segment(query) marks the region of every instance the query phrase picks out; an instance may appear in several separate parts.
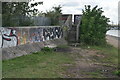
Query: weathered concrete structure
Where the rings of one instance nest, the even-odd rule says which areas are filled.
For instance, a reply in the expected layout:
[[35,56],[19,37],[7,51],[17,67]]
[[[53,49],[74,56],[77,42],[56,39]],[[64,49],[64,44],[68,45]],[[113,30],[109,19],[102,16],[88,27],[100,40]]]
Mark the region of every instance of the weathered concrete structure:
[[21,56],[31,54],[35,52],[41,51],[41,48],[43,48],[47,46],[53,46],[53,47],[64,44],[68,44],[67,43],[64,39],[60,38],[62,39],[57,39],[44,41],[40,42],[32,43],[28,43],[26,44],[13,47],[5,48],[2,49],[2,59],[4,60],[5,59],[9,59]]
[[70,29],[68,33],[68,42],[72,42],[77,43],[80,41],[80,35],[79,37],[80,31],[80,26],[82,18],[82,15],[80,14],[75,14],[74,17],[74,24]]
[[[2,59],[9,59],[24,55],[33,53],[34,52],[40,51],[41,49],[42,48],[46,46],[50,46],[54,47],[58,45],[60,45],[67,44],[67,43],[63,38],[67,37],[67,41],[71,43],[72,42],[79,42],[79,30],[81,22],[82,15],[74,15],[74,25],[72,25],[72,14],[65,14],[60,18],[60,22],[62,27],[58,26],[40,26],[32,27],[34,26],[28,27],[8,27],[6,28],[0,27],[0,48],[2,48]],[[62,29],[66,27],[67,30],[64,30]]]
[[82,15],[80,14],[74,14],[74,22],[73,24],[72,19],[73,15],[71,14],[62,14],[62,16],[60,18],[60,24],[68,29],[66,30],[65,34],[68,35],[66,37],[67,41],[71,43],[72,42],[77,43],[81,40],[79,40],[80,38],[79,33],[80,35],[80,28],[79,30],[82,18]]
[[10,27],[6,28],[0,27],[0,34],[1,32],[0,39],[1,39],[0,42],[0,47],[3,48],[11,47],[25,44],[29,43],[40,42],[48,40],[59,39],[57,38],[62,38],[63,34],[63,31],[61,27],[59,26],[44,26],[42,27]]
[[62,16],[61,16],[59,21],[60,25],[65,26],[68,28],[71,28],[72,26],[72,14],[62,14]]
[[0,46],[2,49],[2,59],[8,59],[15,58],[15,57],[24,55],[39,51],[42,50],[40,49],[46,46],[53,45],[55,45],[53,46],[59,45],[63,43],[67,43],[63,41],[65,40],[60,38],[64,37],[63,36],[63,31],[61,27],[59,26],[39,26],[37,27],[10,27],[6,28],[0,27]]

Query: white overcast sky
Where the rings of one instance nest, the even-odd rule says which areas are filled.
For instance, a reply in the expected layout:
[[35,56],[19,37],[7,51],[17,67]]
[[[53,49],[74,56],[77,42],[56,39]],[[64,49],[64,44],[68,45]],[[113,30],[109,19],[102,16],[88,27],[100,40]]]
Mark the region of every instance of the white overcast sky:
[[56,6],[61,5],[62,7],[62,13],[65,14],[82,14],[82,9],[84,9],[84,5],[91,5],[93,7],[97,5],[98,5],[99,8],[102,7],[104,12],[104,15],[109,18],[110,18],[110,21],[113,22],[115,23],[113,24],[117,24],[118,22],[118,3],[120,0],[35,0],[35,2],[43,1],[43,5],[40,5],[36,7],[41,11],[44,11],[49,10],[54,6]]

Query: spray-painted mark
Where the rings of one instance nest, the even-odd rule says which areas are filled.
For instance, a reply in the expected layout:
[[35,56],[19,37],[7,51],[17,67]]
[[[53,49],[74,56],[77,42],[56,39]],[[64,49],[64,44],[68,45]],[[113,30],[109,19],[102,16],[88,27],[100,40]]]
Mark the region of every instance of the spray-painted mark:
[[43,41],[43,34],[42,36],[43,32],[43,29],[41,28],[31,28],[29,33],[30,35],[30,41],[33,42],[39,42]]
[[7,31],[9,31],[4,34],[2,34],[2,43],[1,47],[4,48],[8,47],[17,46],[18,44],[18,39],[16,35],[16,31],[12,29],[8,29]]
[[2,48],[2,33],[0,31],[0,48]]
[[60,27],[53,27],[39,28],[11,28],[7,29],[9,28],[4,28],[0,27],[0,47],[4,48],[9,47],[20,45],[28,43],[39,42],[47,40],[51,40],[59,38],[62,38],[63,34],[62,28]]
[[50,40],[60,38],[62,37],[63,33],[62,29],[59,27],[56,27],[52,28],[44,28],[43,31],[44,40]]

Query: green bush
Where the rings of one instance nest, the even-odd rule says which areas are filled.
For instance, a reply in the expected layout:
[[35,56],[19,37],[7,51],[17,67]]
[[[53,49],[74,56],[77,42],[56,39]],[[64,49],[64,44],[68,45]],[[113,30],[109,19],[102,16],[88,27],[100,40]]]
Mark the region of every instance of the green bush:
[[41,51],[46,52],[51,52],[55,50],[53,48],[45,47],[41,49]]
[[92,10],[90,5],[87,6],[85,6],[85,10],[83,10],[82,23],[80,27],[80,42],[83,43],[90,45],[102,45],[106,43],[106,38],[105,40],[106,33],[108,29],[109,25],[108,26],[109,18],[107,18],[103,15],[101,14],[105,11],[102,11],[102,8],[99,8],[97,9],[98,6],[95,6]]
[[118,76],[120,76],[120,70],[117,70],[113,73],[116,74]]

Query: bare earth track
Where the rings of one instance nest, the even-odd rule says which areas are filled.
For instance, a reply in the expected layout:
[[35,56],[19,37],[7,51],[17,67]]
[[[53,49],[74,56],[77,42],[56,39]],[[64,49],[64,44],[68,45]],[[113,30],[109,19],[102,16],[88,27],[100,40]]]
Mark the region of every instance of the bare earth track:
[[107,63],[103,63],[98,61],[96,57],[102,58],[101,59],[105,57],[104,55],[96,54],[100,51],[94,50],[92,50],[88,49],[90,50],[84,49],[79,48],[81,47],[71,47],[67,48],[66,49],[64,48],[63,50],[61,49],[56,50],[59,52],[64,52],[62,53],[68,54],[66,53],[70,54],[71,57],[75,60],[75,64],[71,65],[72,64],[65,64],[62,66],[68,66],[68,68],[66,72],[67,73],[61,73],[66,76],[63,77],[68,78],[116,78],[117,76],[113,74],[113,71],[117,70],[117,67],[113,65],[107,65]]

